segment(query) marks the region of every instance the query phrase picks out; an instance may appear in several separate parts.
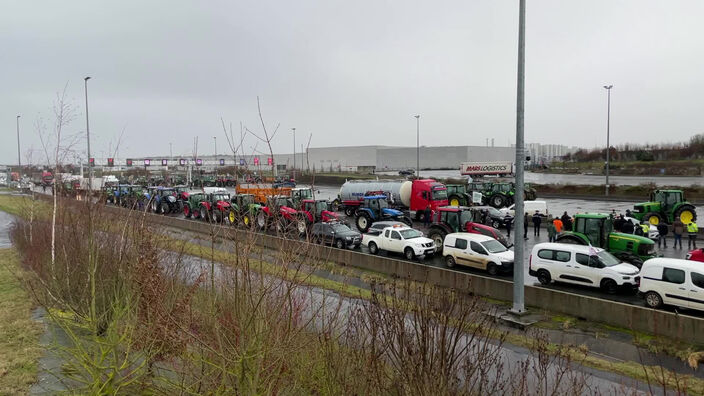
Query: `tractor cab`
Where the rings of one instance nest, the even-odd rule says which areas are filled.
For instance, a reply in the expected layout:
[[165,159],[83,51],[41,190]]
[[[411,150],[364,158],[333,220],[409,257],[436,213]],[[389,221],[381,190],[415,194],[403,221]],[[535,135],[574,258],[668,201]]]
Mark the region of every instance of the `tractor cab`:
[[438,223],[446,224],[454,232],[465,232],[466,230],[467,223],[472,223],[474,220],[473,212],[467,207],[461,207],[442,207],[438,209],[436,221]]
[[312,218],[311,220],[315,222],[320,221],[326,222],[335,220],[339,220],[337,214],[329,210],[329,203],[325,200],[314,200],[310,199],[302,201],[302,211],[308,213]]
[[233,197],[232,198],[232,202],[237,206],[242,209],[252,204],[255,204],[255,198],[253,194],[239,194]]
[[300,202],[304,200],[309,200],[313,199],[313,193],[311,188],[293,188],[291,191],[291,197],[294,202]]
[[293,208],[294,206],[293,201],[291,197],[285,196],[274,196],[267,199],[267,206],[273,208],[279,208],[284,207]]
[[588,238],[591,245],[603,248],[608,248],[609,234],[613,232],[613,222],[609,217],[602,215],[598,215],[596,216],[589,216],[577,217],[574,224],[573,231],[584,235]]

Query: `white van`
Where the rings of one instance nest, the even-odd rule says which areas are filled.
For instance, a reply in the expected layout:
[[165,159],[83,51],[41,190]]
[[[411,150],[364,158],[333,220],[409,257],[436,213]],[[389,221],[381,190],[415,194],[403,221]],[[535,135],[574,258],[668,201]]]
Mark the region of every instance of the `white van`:
[[529,260],[529,275],[537,277],[541,284],[547,285],[552,281],[556,281],[600,288],[610,294],[616,293],[622,287],[629,288],[633,291],[637,285],[638,268],[631,264],[625,263],[603,249],[589,246],[561,243],[538,243],[533,248]]
[[646,307],[658,308],[664,305],[671,305],[679,307],[695,309],[704,311],[704,267],[702,263],[680,259],[666,258],[655,258],[645,261],[641,269],[641,277],[639,289],[639,293],[645,300]]
[[451,233],[445,236],[443,244],[443,255],[445,258],[446,264],[450,269],[456,265],[467,266],[487,271],[491,275],[496,275],[500,272],[505,273],[513,272],[514,257],[514,252],[508,249],[502,244],[495,239],[488,236],[471,233]]
[[[528,213],[532,216],[536,211],[540,214],[544,216],[548,216],[549,214],[547,202],[545,201],[533,200],[535,201],[524,201],[524,212]],[[515,216],[515,203],[510,206],[505,208],[501,208],[500,211],[504,217],[507,213],[511,216]]]

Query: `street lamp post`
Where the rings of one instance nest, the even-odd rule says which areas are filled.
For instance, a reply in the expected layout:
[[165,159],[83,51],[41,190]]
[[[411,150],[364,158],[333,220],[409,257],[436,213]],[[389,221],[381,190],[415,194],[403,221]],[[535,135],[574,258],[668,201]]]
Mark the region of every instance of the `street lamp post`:
[[420,175],[419,168],[419,121],[420,115],[415,115],[414,117],[416,118],[417,122],[417,160],[416,175],[419,179]]
[[21,163],[20,144],[19,124],[19,121],[20,115],[17,115],[16,117],[17,131],[17,141],[18,161],[18,166],[20,169],[20,176],[21,174]]
[[292,176],[295,181],[296,177],[295,174],[296,168],[296,155],[295,146],[296,148],[295,141],[295,137],[296,127],[292,128],[293,134],[293,174]]
[[86,111],[86,127],[87,149],[87,156],[89,163],[88,165],[89,169],[89,191],[93,192],[92,191],[93,183],[92,185],[93,179],[93,168],[90,163],[91,154],[90,147],[89,122],[88,102],[87,81],[92,77],[88,76],[84,78],[85,93]]
[[514,231],[514,259],[513,282],[513,305],[510,313],[517,315],[526,314],[524,300],[524,240],[521,234],[524,226],[524,163],[525,159],[524,138],[524,100],[525,78],[525,0],[519,0],[519,28],[517,80],[517,102],[515,176],[516,185],[514,198],[515,202]]
[[609,183],[610,151],[610,92],[613,86],[614,85],[606,85],[602,87],[607,90],[607,136],[606,159],[606,168],[605,191],[605,196],[609,196],[609,191],[610,187]]
[[215,156],[214,163],[214,167],[217,168],[217,160],[218,162],[217,155],[217,137],[215,136],[213,137],[214,141]]

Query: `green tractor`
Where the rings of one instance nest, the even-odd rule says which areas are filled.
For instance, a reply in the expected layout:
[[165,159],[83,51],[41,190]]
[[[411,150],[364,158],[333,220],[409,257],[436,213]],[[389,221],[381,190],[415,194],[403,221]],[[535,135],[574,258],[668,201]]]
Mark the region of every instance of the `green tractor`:
[[446,184],[449,206],[468,206],[472,204],[472,198],[471,194],[468,190],[468,186],[465,184]]
[[[514,203],[515,187],[515,182],[498,182],[496,183],[490,183],[490,188],[485,191],[484,194],[487,203],[497,209],[502,207],[509,206]],[[537,194],[536,190],[526,183],[524,186],[524,200],[534,200],[537,198]]]
[[655,226],[663,222],[671,224],[678,218],[682,223],[687,224],[696,218],[696,214],[695,207],[685,200],[683,190],[655,190],[650,193],[650,202],[639,203],[634,205],[634,211],[631,216],[641,221],[646,221]]
[[231,198],[231,209],[228,215],[228,222],[232,225],[237,225],[241,223],[245,228],[249,228],[254,227],[256,215],[261,206],[260,204],[256,203],[254,194],[238,194]]
[[613,221],[609,214],[587,213],[585,214],[576,214],[573,231],[563,231],[556,237],[556,242],[561,243],[567,243],[583,245],[589,245],[605,249],[621,260],[635,265],[639,268],[645,260],[655,257],[654,241],[646,237],[616,232],[613,229]]

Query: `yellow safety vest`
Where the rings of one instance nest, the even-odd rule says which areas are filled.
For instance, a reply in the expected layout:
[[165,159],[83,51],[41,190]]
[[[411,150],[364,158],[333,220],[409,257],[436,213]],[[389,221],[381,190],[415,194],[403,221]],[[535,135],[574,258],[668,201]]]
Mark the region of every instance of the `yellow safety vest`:
[[687,225],[687,229],[688,233],[697,233],[698,231],[698,227],[696,223],[692,222]]
[[646,233],[646,236],[649,232],[649,228],[650,229],[649,225],[645,224],[642,224],[640,225],[645,235]]

